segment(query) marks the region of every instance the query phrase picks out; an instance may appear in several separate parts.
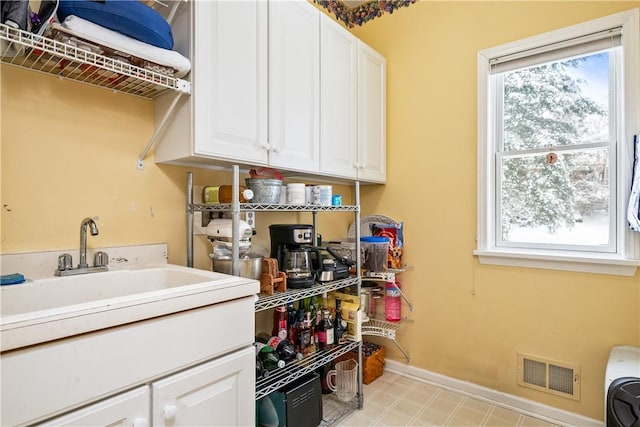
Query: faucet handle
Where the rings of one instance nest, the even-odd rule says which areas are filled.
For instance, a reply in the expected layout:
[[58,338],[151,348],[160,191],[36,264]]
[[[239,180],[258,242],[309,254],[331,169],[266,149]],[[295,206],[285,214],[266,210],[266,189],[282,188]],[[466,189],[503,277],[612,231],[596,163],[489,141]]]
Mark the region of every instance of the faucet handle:
[[72,265],[72,257],[70,254],[66,253],[61,255],[58,258],[58,270],[61,271],[69,270],[73,268]]
[[100,267],[107,266],[108,264],[109,258],[107,253],[102,251],[99,251],[95,253],[94,258],[94,266],[96,267]]

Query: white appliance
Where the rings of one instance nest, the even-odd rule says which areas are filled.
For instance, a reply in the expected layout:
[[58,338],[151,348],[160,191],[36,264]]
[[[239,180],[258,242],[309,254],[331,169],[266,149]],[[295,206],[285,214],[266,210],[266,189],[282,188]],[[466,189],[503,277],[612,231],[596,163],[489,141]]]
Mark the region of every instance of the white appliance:
[[[206,228],[206,234],[208,239],[212,245],[212,256],[216,258],[227,258],[232,256],[232,219],[221,218],[211,220]],[[247,254],[251,247],[251,237],[253,233],[251,226],[245,221],[239,220],[238,240],[239,246],[239,256],[241,257]]]
[[640,347],[628,346],[617,346],[612,348],[606,369],[604,389],[605,401],[605,426],[610,427],[635,426],[640,425]]

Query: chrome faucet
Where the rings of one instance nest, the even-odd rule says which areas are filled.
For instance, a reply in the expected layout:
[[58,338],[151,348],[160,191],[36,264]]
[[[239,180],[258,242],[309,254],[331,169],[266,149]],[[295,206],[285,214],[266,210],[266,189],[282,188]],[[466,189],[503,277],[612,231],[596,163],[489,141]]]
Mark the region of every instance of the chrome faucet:
[[79,254],[80,258],[78,266],[75,270],[72,265],[72,258],[70,254],[63,254],[58,257],[58,267],[54,273],[57,276],[64,276],[82,274],[94,272],[107,271],[108,257],[106,252],[99,251],[95,253],[94,260],[94,266],[89,267],[86,260],[87,246],[87,226],[92,236],[99,235],[98,226],[92,218],[87,217],[81,222],[80,231],[80,245]]
[[99,233],[97,226],[95,222],[92,218],[86,217],[82,222],[80,228],[80,247],[79,254],[80,258],[78,266],[79,269],[84,268],[88,268],[88,265],[86,261],[87,229],[87,225],[89,226],[91,235],[94,236],[98,235]]

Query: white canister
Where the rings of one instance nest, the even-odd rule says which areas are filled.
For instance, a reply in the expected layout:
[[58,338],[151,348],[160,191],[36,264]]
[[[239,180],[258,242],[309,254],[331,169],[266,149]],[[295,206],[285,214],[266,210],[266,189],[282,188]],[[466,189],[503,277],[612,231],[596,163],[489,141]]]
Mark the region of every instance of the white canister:
[[287,185],[287,203],[294,205],[305,205],[305,183],[291,183]]
[[331,206],[332,202],[332,185],[318,185],[313,187],[313,200],[314,204],[318,205],[327,206]]

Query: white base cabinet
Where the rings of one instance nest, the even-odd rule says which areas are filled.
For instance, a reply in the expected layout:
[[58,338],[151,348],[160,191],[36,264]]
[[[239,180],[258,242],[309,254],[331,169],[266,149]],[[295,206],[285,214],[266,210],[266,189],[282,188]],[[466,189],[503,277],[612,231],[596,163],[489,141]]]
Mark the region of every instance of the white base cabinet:
[[130,427],[145,427],[150,426],[150,394],[149,387],[146,386],[124,393],[62,416],[38,425],[50,427],[85,426],[107,426]]
[[2,401],[1,426],[16,426],[43,423],[47,425],[122,425],[144,427],[145,421],[154,426],[233,425],[248,425],[254,422],[255,371],[254,328],[254,294],[216,304],[102,330],[2,353],[0,358]]
[[253,347],[240,351],[154,382],[149,386],[144,386],[115,396],[43,423],[42,426],[127,426],[134,427],[161,426],[193,426],[197,425],[216,426],[248,426],[254,422],[254,414],[240,398],[253,398],[255,383],[253,377],[255,369],[247,369],[254,363],[255,353]]
[[255,422],[254,411],[249,410],[246,398],[253,395],[255,391],[255,369],[246,369],[255,364],[255,349],[251,347],[153,383],[152,382],[153,404],[153,426],[194,426],[198,425],[215,426],[249,426]]

